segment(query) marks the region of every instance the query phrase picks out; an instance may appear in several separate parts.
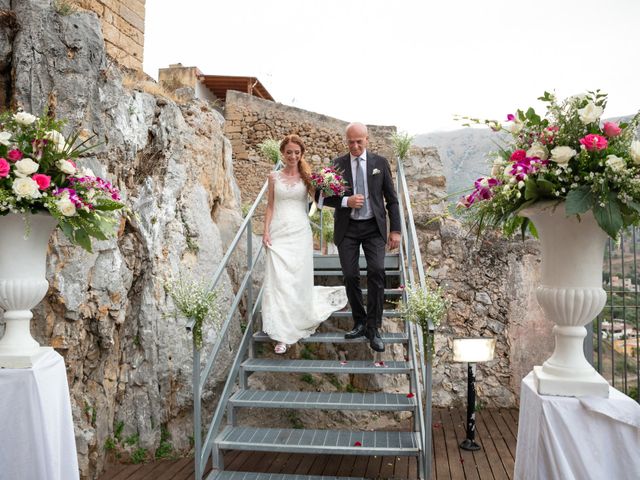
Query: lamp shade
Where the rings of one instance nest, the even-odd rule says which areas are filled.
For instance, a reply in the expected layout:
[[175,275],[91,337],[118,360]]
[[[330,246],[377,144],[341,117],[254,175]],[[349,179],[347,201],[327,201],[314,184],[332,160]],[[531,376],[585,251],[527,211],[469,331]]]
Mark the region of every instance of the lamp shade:
[[489,361],[493,359],[494,355],[496,340],[495,338],[472,337],[468,338],[453,338],[453,361],[458,362],[468,362],[473,363],[478,362]]

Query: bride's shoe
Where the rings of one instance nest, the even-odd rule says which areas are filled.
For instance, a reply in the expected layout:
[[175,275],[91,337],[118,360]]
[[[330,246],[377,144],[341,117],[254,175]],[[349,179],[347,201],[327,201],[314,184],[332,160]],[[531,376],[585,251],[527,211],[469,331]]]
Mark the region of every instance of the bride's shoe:
[[277,343],[274,349],[274,352],[277,354],[283,354],[287,352],[288,346],[287,344],[283,343]]

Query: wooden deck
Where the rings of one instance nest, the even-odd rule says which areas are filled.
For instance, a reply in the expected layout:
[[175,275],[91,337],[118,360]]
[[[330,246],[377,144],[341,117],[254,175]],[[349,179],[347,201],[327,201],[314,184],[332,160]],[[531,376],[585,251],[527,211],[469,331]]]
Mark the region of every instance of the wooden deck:
[[[476,440],[482,447],[480,451],[470,452],[459,449],[458,445],[465,437],[465,412],[461,410],[433,409],[433,451],[432,480],[500,480],[513,478],[516,446],[518,411],[511,409],[486,409],[476,413]],[[282,453],[229,451],[225,455],[225,464],[228,470],[363,477],[371,479],[404,480],[417,479],[417,463],[414,458],[402,457],[382,457],[290,454]],[[181,480],[194,479],[194,463],[191,457],[174,461],[162,461],[141,465],[121,465],[110,467],[98,480]]]

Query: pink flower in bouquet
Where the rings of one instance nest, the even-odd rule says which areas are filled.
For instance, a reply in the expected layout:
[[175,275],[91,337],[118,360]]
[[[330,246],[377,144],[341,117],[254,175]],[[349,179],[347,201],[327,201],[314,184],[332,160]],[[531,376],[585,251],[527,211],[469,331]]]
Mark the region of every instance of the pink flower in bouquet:
[[48,189],[51,183],[51,177],[47,175],[43,174],[33,174],[32,179],[37,183],[40,190],[43,190]]
[[23,153],[18,149],[12,149],[7,152],[7,158],[12,161],[17,161],[22,159],[23,157]]
[[607,137],[612,138],[618,136],[622,131],[622,130],[617,123],[613,122],[605,122],[603,126],[603,130],[604,132]]
[[607,139],[603,136],[595,134],[589,134],[579,140],[580,144],[581,144],[589,151],[599,151],[607,148],[608,144]]
[[311,174],[311,181],[314,187],[322,192],[325,197],[336,196],[341,196],[345,193],[347,185],[342,175],[333,167],[323,167],[320,172]]
[[9,164],[5,158],[0,158],[0,178],[7,177],[9,173],[10,169],[10,165]]

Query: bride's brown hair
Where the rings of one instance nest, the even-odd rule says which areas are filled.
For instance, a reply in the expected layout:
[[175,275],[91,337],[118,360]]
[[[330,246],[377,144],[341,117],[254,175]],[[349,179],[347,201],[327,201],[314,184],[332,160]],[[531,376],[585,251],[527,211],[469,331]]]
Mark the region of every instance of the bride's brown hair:
[[304,159],[305,147],[304,143],[298,135],[294,134],[291,134],[284,137],[280,143],[280,151],[283,155],[287,144],[293,143],[299,146],[301,151],[301,157],[298,166],[300,176],[308,191],[309,195],[313,197],[315,193],[315,189],[312,184],[311,179],[311,168],[307,161]]

